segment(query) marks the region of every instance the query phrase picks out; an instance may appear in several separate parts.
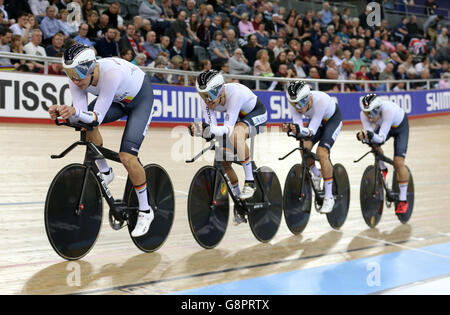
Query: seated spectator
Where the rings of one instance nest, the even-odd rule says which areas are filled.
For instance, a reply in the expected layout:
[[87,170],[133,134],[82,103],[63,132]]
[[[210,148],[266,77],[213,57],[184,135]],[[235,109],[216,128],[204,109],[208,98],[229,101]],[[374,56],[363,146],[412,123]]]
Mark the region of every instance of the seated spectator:
[[125,48],[120,51],[120,58],[121,58],[129,62],[130,62],[134,59],[133,57],[132,50],[127,48]]
[[415,15],[411,15],[413,16],[410,16],[409,21],[406,25],[408,33],[411,38],[420,36],[420,33],[419,28],[417,24],[417,19]]
[[183,36],[177,36],[174,41],[174,43],[172,47],[169,51],[170,51],[170,56],[171,58],[176,55],[180,55],[183,59],[184,58],[186,57],[186,53],[183,50],[184,39]]
[[245,14],[242,14],[242,18],[240,22],[239,21],[238,26],[240,34],[241,37],[245,37],[251,34],[255,33],[255,31],[252,24],[249,20],[249,16],[247,13],[243,13]]
[[83,0],[82,11],[82,16],[83,20],[88,21],[88,18],[91,13],[94,12],[98,15],[97,16],[98,18],[99,12],[97,8],[94,4],[94,1],[92,0]]
[[[368,79],[372,81],[376,81],[379,80],[379,76],[380,74],[376,65],[372,64],[371,66],[370,64],[370,70],[367,74]],[[376,91],[377,87],[378,89],[379,84],[373,83],[372,82],[369,86],[370,90],[372,91]]]
[[243,49],[237,48],[234,52],[233,56],[228,60],[229,66],[229,73],[231,74],[246,75],[250,74],[252,70],[250,66],[249,66],[245,57],[242,50]]
[[[43,36],[43,42],[48,45],[51,41],[51,39],[56,33],[60,32],[64,33],[64,29],[59,21],[56,17],[56,10],[54,7],[50,6],[46,8],[46,16],[45,16],[40,24],[40,29],[42,30]],[[70,34],[65,34],[68,35]]]
[[448,31],[447,27],[443,27],[445,28],[442,28],[441,34],[438,35],[436,41],[436,49],[439,49],[447,47],[449,41],[448,38]]
[[10,28],[13,32],[13,35],[19,35],[21,36],[22,44],[26,45],[25,44],[29,41],[31,33],[31,25],[29,22],[29,18],[28,13],[24,12],[20,12],[18,16],[17,21],[18,22],[10,26]]
[[258,51],[256,56],[256,60],[253,67],[253,75],[256,76],[273,76],[274,74],[272,70],[271,66],[269,62],[269,56],[266,49],[262,49]]
[[212,65],[210,60],[202,60],[200,63],[200,71],[202,72],[207,71],[212,69]]
[[[295,77],[295,73],[292,69],[288,69],[287,65],[285,64],[281,64],[278,71],[275,75],[275,77],[288,78],[293,78]],[[275,85],[274,89],[277,90],[283,91],[287,88],[285,88],[286,82],[283,82],[273,81],[271,85],[272,88]]]
[[213,39],[210,44],[209,48],[209,52],[211,59],[213,69],[220,70],[220,68],[221,64],[227,61],[228,61],[229,57],[230,57],[228,53],[225,48],[225,46],[222,40],[223,39],[223,35],[222,31],[216,31],[213,36]]
[[[22,36],[20,35],[12,35],[10,48],[11,52],[19,54],[24,54],[22,40]],[[32,63],[23,59],[11,59],[11,64],[17,69],[21,65],[22,65],[26,64],[29,69],[33,69],[33,67],[34,67]]]
[[51,45],[49,45],[45,48],[47,56],[52,57],[56,57],[57,54],[65,52],[64,51],[63,47],[64,41],[64,34],[59,32],[53,36]]
[[199,38],[200,42],[200,46],[205,47],[203,48],[208,48],[212,40],[213,34],[211,26],[211,20],[210,18],[206,18],[200,25],[198,28],[197,33],[197,37]]
[[393,89],[394,92],[398,92],[405,91],[405,84],[404,82],[400,82],[398,83],[397,83],[395,87]]
[[262,24],[259,24],[257,31],[253,34],[255,34],[257,38],[258,44],[264,47],[268,46],[269,40],[270,38],[268,32],[265,31],[265,24],[261,23]]
[[231,14],[232,18],[232,24],[237,25],[242,18],[243,13],[247,14],[248,18],[251,20],[255,14],[253,4],[254,6],[254,0],[244,0],[241,4],[237,5],[235,9]]
[[88,31],[87,35],[88,39],[94,42],[100,37],[99,34],[101,35],[101,29],[98,23],[99,19],[98,13],[97,12],[93,10],[94,11],[89,12],[87,16]]
[[414,69],[413,60],[413,55],[410,54],[406,56],[406,59],[404,63],[401,64],[406,68],[407,73],[411,67],[412,68]]
[[[414,68],[415,67],[410,67],[407,71],[407,79],[410,80],[416,80],[417,78],[416,72]],[[410,85],[410,89],[414,89],[419,85],[415,82],[411,82]]]
[[421,62],[417,63],[414,68],[419,76],[424,69],[430,71],[430,65],[428,57],[425,55],[421,57]]
[[[123,18],[119,15],[120,9],[120,3],[116,1],[109,4],[111,5],[102,13],[108,15],[109,19],[109,23],[117,29],[121,31],[125,31],[127,29],[126,28],[123,24]],[[144,18],[143,14],[138,14],[140,15]],[[147,1],[143,1],[143,5],[145,2]],[[153,0],[147,0],[150,1],[155,1]]]
[[398,23],[394,30],[394,36],[405,45],[407,45],[409,41],[410,37],[408,31],[408,29],[406,25],[408,21],[408,17],[404,17],[399,24]]
[[[393,72],[394,70],[394,66],[392,63],[388,63],[385,68],[383,72],[380,73],[379,79],[384,81],[385,80],[395,80],[395,77]],[[377,91],[384,90],[382,91],[386,90],[386,88],[387,84],[383,83],[384,84],[380,84],[380,86],[376,89]]]
[[275,60],[271,65],[271,67],[274,72],[278,72],[278,69],[281,64],[287,64],[287,53],[284,51],[283,51],[279,53]]
[[106,30],[105,36],[99,39],[94,46],[97,52],[97,55],[103,57],[101,58],[114,57],[118,57],[119,55],[119,48],[118,44],[115,39],[116,37],[116,32],[114,27],[110,26]]
[[[27,44],[25,45],[23,49],[26,54],[41,56],[47,56],[46,53],[45,49],[41,46],[40,45],[42,42],[42,31],[38,29],[33,29],[32,34],[31,41]],[[33,61],[31,61],[33,65],[34,66],[33,71],[38,72],[44,65],[41,63]]]
[[375,52],[375,58],[372,62],[372,64],[376,65],[378,67],[378,71],[381,73],[383,72],[386,66],[386,65],[383,59],[382,61],[382,56],[380,52],[379,51]]
[[87,35],[89,28],[88,24],[84,23],[82,23],[79,28],[79,30],[78,35],[73,39],[76,41],[81,44],[91,47],[94,46],[95,43],[91,41],[87,38]]
[[28,0],[28,3],[32,13],[36,18],[40,21],[44,18],[46,14],[46,10],[49,6],[49,2],[46,0]]
[[432,88],[431,82],[429,86],[426,81],[430,79],[430,74],[428,69],[423,69],[419,76],[420,79],[424,79],[423,80],[422,82],[418,82],[414,84],[413,84],[415,89],[420,90],[428,89]]
[[97,25],[99,29],[99,32],[97,33],[97,37],[102,37],[106,32],[108,28],[112,26],[112,25],[109,24],[109,16],[107,15],[108,14],[102,13],[99,18],[98,24]]
[[353,62],[354,66],[354,71],[357,72],[358,72],[360,68],[364,63],[362,59],[360,58],[361,54],[361,50],[359,49],[355,49],[353,57],[349,60]]
[[[11,52],[11,48],[10,45],[12,37],[12,30],[5,28],[0,28],[0,51],[3,52]],[[0,65],[12,65],[12,61],[8,58],[0,58]]]
[[257,42],[257,37],[254,35],[250,35],[248,43],[244,50],[244,55],[245,57],[248,61],[248,65],[253,68],[254,63],[256,60],[256,56],[257,52],[261,49]]
[[326,47],[328,47],[328,37],[326,34],[322,34],[319,39],[320,40],[315,41],[313,45],[312,46],[312,54],[317,56],[317,57],[320,61],[324,55],[325,46]]
[[150,62],[156,59],[156,58],[161,51],[160,47],[156,42],[156,33],[153,31],[149,31],[146,37],[146,41],[143,45],[144,50],[148,53],[150,61]]
[[230,56],[232,56],[236,50],[237,48],[238,50],[239,46],[237,39],[235,37],[235,31],[232,29],[230,29],[225,31],[225,35],[226,37],[223,42],[225,47],[225,48]]
[[402,80],[407,79],[407,75],[405,66],[404,65],[400,65],[397,67],[397,71],[394,73],[395,79],[396,80]]
[[158,5],[155,0],[143,0],[139,8],[139,14],[143,19],[147,19],[151,21],[152,27],[155,32],[159,34],[163,34],[168,27],[169,29],[171,21],[167,20],[162,17],[163,11]]
[[304,66],[305,66],[304,62],[301,56],[296,56],[294,62],[294,70],[297,78],[306,78],[306,74],[304,70]]
[[[169,84],[164,73],[155,72],[153,76],[151,77],[151,81],[152,83],[163,84]],[[159,57],[155,60],[155,64],[154,67],[160,69],[164,69],[166,68],[166,64],[164,59]]]
[[[284,38],[280,38],[280,37],[276,39],[276,44],[274,48],[273,47],[274,54],[274,58],[276,58],[281,51],[285,51],[288,48],[285,42]],[[311,44],[310,41],[309,44]]]
[[63,9],[59,12],[59,16],[58,23],[60,24],[62,32],[67,36],[76,36],[77,32],[78,32],[79,26],[77,23],[70,23],[67,21],[69,14],[68,10],[64,9]]
[[438,86],[439,89],[450,89],[450,73],[448,72],[446,73],[444,73],[441,80],[439,81]]
[[[177,55],[170,59],[170,63],[168,64],[167,69],[173,69],[180,70],[182,66],[183,62],[183,58],[181,56]],[[170,75],[167,77],[167,81],[171,84],[175,84],[179,85],[182,76],[180,75]]]
[[357,72],[356,73],[356,78],[359,80],[369,80],[369,78],[367,74],[367,66],[365,65],[363,65],[359,68],[361,69]]
[[147,59],[146,55],[142,53],[138,53],[134,59],[133,58],[132,63],[138,66],[142,67],[146,66],[147,60]]
[[142,52],[142,51],[139,45],[139,41],[136,41],[134,37],[136,29],[135,25],[131,23],[127,25],[126,29],[126,33],[120,38],[119,45],[119,49],[121,50],[126,49],[130,49],[132,53],[132,59],[134,59],[137,54]]

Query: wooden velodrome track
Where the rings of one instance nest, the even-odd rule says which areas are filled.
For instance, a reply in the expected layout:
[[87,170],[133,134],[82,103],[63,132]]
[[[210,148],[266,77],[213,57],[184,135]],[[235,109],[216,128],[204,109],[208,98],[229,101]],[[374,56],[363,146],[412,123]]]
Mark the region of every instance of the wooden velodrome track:
[[[377,229],[368,229],[361,215],[359,200],[359,186],[363,169],[374,160],[371,156],[356,165],[352,162],[369,149],[355,140],[355,132],[360,125],[345,125],[332,151],[332,161],[342,163],[349,173],[351,188],[351,199],[349,215],[343,227],[338,231],[332,230],[324,217],[313,210],[309,224],[301,236],[293,236],[287,228],[283,217],[279,232],[269,244],[262,244],[257,241],[246,224],[235,227],[230,223],[224,238],[216,249],[204,250],[196,242],[190,232],[186,210],[187,194],[192,177],[201,166],[212,163],[212,154],[193,164],[185,164],[183,160],[194,155],[194,148],[189,152],[191,140],[170,129],[150,128],[140,152],[142,163],[158,163],[167,170],[172,180],[176,197],[175,222],[166,243],[155,253],[142,253],[133,245],[126,228],[115,232],[108,225],[106,202],[104,206],[103,226],[99,238],[92,251],[81,260],[74,263],[65,261],[54,252],[47,239],[44,224],[44,202],[51,179],[65,164],[82,161],[84,150],[81,146],[62,160],[51,160],[49,155],[59,153],[79,137],[73,129],[51,125],[0,124],[0,142],[2,149],[0,166],[0,294],[58,294],[77,293],[100,294],[164,294],[221,283],[325,265],[435,244],[450,242],[450,181],[450,149],[448,137],[450,133],[450,115],[410,120],[410,138],[407,162],[414,175],[416,195],[414,212],[409,224],[402,225],[397,219],[392,208],[385,211]],[[294,155],[282,162],[277,159],[298,144],[281,133],[272,132],[256,143],[256,161],[258,166],[269,165],[276,171],[282,185],[291,166],[298,161],[298,155]],[[105,147],[118,150],[123,127],[102,127]],[[117,178],[109,185],[114,195],[121,196],[127,173],[121,165],[112,164]],[[385,154],[393,156],[392,139],[385,147]],[[73,277],[73,270],[80,270],[79,279]],[[242,180],[243,170],[236,168]]]

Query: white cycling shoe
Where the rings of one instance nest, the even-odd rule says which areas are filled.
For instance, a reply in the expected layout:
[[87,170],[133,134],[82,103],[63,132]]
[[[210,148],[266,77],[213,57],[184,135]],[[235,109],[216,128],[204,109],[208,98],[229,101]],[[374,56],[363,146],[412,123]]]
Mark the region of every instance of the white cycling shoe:
[[138,217],[136,225],[134,229],[131,234],[132,237],[139,237],[145,235],[149,230],[151,224],[154,218],[154,212],[150,208],[150,212],[148,213],[140,211]]
[[335,202],[334,198],[325,198],[323,202],[322,206],[320,210],[320,213],[323,214],[331,213],[333,210],[333,209]]
[[243,200],[251,198],[254,194],[256,190],[255,183],[253,182],[246,182],[240,195],[240,199]]
[[100,176],[104,182],[107,186],[114,180],[114,173],[112,168],[110,168],[110,170],[106,173],[100,173]]

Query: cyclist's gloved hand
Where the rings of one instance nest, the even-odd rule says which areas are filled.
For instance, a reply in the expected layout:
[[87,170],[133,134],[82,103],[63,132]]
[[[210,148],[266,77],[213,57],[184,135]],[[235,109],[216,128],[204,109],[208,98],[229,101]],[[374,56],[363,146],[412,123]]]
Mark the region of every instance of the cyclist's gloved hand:
[[210,132],[210,128],[211,129],[209,124],[203,122],[202,125],[202,137],[208,142],[212,140],[215,136],[215,135]]

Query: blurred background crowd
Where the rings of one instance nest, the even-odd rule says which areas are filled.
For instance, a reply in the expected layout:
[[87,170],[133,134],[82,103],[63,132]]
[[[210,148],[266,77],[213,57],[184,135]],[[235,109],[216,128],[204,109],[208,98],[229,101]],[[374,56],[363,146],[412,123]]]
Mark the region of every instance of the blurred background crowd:
[[[267,77],[305,78],[361,81],[361,84],[345,84],[345,92],[364,91],[364,80],[399,80],[414,79],[425,80],[410,83],[410,89],[426,89],[426,79],[436,78],[441,80],[432,84],[431,88],[449,88],[450,74],[450,46],[447,26],[448,17],[437,13],[439,5],[433,0],[423,0],[423,23],[418,23],[416,15],[405,13],[398,24],[390,26],[384,14],[387,10],[396,10],[400,4],[405,8],[418,6],[413,0],[394,1],[384,0],[377,1],[383,9],[380,23],[373,25],[371,11],[365,10],[356,14],[349,8],[339,8],[328,2],[322,2],[319,9],[300,13],[277,0],[160,0],[101,1],[83,0],[66,1],[59,0],[0,0],[0,51],[46,56],[61,57],[65,49],[76,41],[94,48],[98,56],[104,58],[113,56],[125,59],[137,65],[165,69],[194,70],[201,71],[213,68],[228,74],[251,75]],[[44,73],[43,63],[22,59],[0,58],[1,70]],[[155,73],[152,77],[153,83],[195,85],[195,77],[188,77],[189,82],[184,82],[184,76]],[[405,83],[369,84],[370,91],[405,90]],[[340,85],[335,83],[321,83],[318,88],[323,91],[340,92]],[[262,81],[259,89],[283,89],[283,83]],[[61,63],[50,63],[48,74],[62,74]],[[241,80],[240,82],[254,88],[254,80]]]

